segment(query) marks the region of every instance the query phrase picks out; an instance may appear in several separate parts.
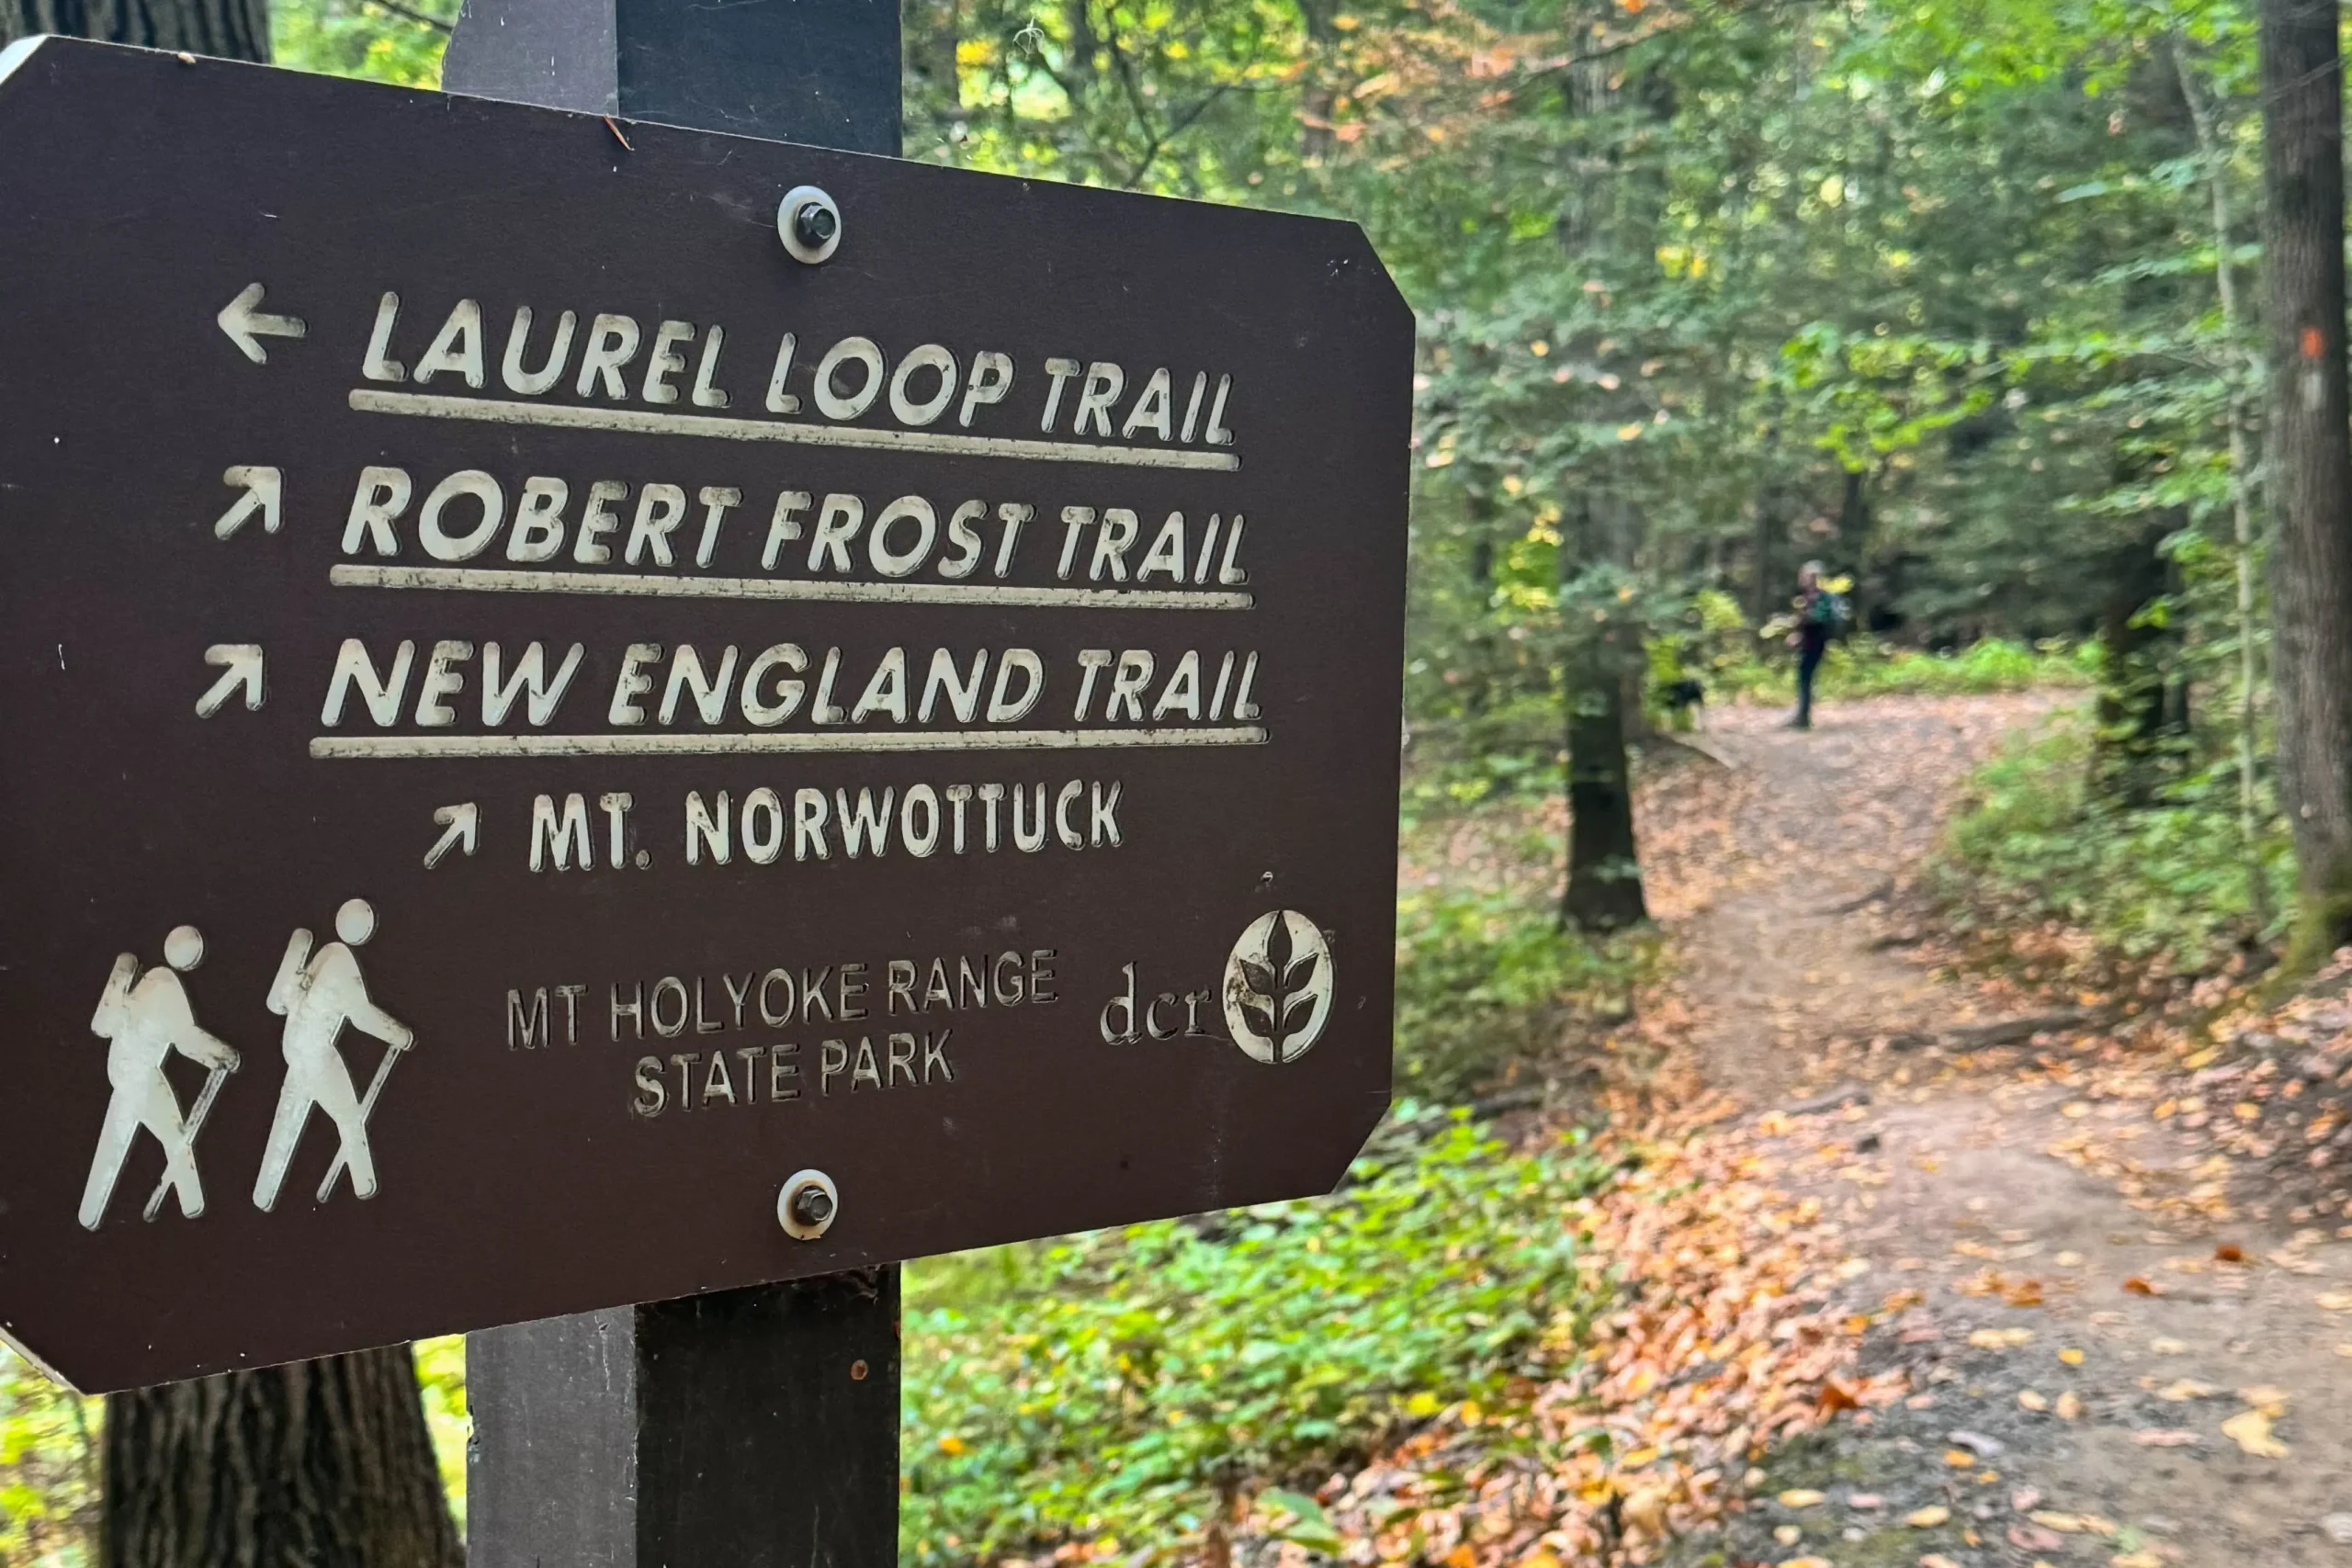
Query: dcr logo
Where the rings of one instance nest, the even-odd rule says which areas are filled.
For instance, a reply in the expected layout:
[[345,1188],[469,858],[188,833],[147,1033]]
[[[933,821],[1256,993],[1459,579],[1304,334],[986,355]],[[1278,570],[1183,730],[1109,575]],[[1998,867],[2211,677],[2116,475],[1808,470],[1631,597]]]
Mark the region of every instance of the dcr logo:
[[1296,1060],[1317,1042],[1329,1022],[1335,989],[1334,966],[1328,942],[1314,921],[1296,910],[1283,909],[1264,914],[1247,927],[1227,959],[1223,983],[1223,1015],[1236,1044],[1256,1060],[1272,1065]]

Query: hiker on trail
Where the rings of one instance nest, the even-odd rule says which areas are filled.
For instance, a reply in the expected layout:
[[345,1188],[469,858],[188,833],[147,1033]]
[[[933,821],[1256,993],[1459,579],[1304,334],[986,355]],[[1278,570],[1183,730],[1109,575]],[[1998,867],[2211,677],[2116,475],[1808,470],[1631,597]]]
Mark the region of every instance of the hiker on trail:
[[[194,1219],[204,1212],[205,1201],[193,1154],[194,1141],[221,1078],[239,1066],[239,1052],[198,1025],[179,973],[195,969],[203,957],[203,938],[195,927],[183,925],[170,931],[164,945],[167,967],[148,969],[142,977],[136,954],[119,955],[92,1021],[93,1032],[109,1043],[107,1069],[113,1091],[80,1206],[79,1222],[87,1229],[97,1230],[138,1132],[143,1125],[162,1145],[165,1160],[164,1185],[175,1191],[184,1216]],[[188,1119],[184,1122],[177,1097],[164,1070],[174,1050],[209,1067],[212,1075]],[[147,1208],[151,1220],[162,1200],[163,1187]]]
[[1800,570],[1795,628],[1789,636],[1788,644],[1798,650],[1796,710],[1788,727],[1802,729],[1811,728],[1815,679],[1829,641],[1840,628],[1845,612],[1841,597],[1822,584],[1823,564],[1817,560],[1805,562]]
[[[356,1197],[372,1198],[379,1185],[365,1126],[392,1061],[413,1043],[413,1032],[371,1002],[355,953],[374,933],[374,911],[363,898],[346,901],[336,913],[335,932],[341,939],[311,956],[311,932],[297,929],[289,942],[266,1005],[285,1017],[281,1049],[288,1068],[254,1196],[257,1208],[272,1210],[313,1106],[325,1111],[340,1132],[340,1150],[318,1195],[323,1202],[340,1172],[348,1168]],[[390,1048],[364,1100],[357,1095],[335,1041],[345,1024],[384,1042]]]

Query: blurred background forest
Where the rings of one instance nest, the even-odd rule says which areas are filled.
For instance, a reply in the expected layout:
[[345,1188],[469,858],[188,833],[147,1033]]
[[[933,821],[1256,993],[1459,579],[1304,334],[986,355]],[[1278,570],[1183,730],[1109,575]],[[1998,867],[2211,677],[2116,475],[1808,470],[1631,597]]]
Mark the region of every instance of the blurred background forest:
[[[1305,1551],[1338,1548],[1321,1506],[1277,1487],[1468,1403],[1472,1414],[1580,1355],[1601,1287],[1557,1219],[1606,1186],[1611,1168],[1575,1141],[1509,1155],[1476,1130],[1496,1108],[1555,1091],[1575,1043],[1623,1022],[1660,965],[1631,805],[1636,782],[1708,746],[1690,703],[1787,702],[1797,568],[1818,559],[1850,604],[1854,633],[1830,651],[1824,698],[2052,689],[2048,722],[1979,764],[1937,864],[1943,919],[1980,931],[2064,927],[2085,963],[2194,979],[2269,965],[2293,932],[2299,878],[2275,758],[2262,141],[2254,0],[905,0],[907,156],[1057,180],[1351,218],[1364,226],[1419,316],[1398,994],[1400,1109],[1338,1201],[937,1261],[910,1269],[904,1562],[948,1565],[1034,1551],[1067,1561],[1216,1559],[1238,1506]],[[96,1510],[96,1412],[11,1364],[0,1383],[0,1562],[81,1562]],[[456,10],[447,0],[273,0],[277,62],[429,88]],[[422,1356],[446,1472],[462,1508],[462,1355],[446,1343]]]

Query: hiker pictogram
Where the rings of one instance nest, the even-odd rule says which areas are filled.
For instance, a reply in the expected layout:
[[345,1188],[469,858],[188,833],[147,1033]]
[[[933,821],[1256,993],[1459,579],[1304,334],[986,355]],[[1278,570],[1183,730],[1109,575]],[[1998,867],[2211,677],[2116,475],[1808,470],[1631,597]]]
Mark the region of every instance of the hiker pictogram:
[[[154,1220],[167,1194],[175,1191],[185,1217],[200,1217],[206,1205],[193,1146],[225,1077],[238,1066],[239,1052],[198,1025],[180,975],[197,968],[204,954],[203,937],[192,925],[174,928],[164,942],[166,967],[141,970],[135,953],[118,956],[91,1022],[92,1032],[109,1043],[107,1069],[113,1091],[80,1207],[79,1222],[91,1231],[98,1228],[141,1127],[152,1134],[164,1151],[165,1173],[144,1207],[143,1218]],[[210,1071],[186,1119],[164,1068],[174,1051],[205,1065]]]
[[[316,1196],[323,1203],[347,1168],[356,1197],[372,1198],[379,1185],[366,1126],[395,1062],[414,1042],[412,1031],[371,1001],[355,949],[366,944],[375,930],[375,912],[365,899],[354,898],[341,906],[334,921],[339,940],[311,954],[312,933],[300,928],[291,935],[267,999],[269,1010],[285,1017],[281,1050],[288,1066],[254,1197],[257,1208],[272,1210],[313,1107],[325,1112],[339,1134],[340,1145]],[[364,1097],[356,1093],[349,1066],[337,1043],[345,1024],[388,1045]]]

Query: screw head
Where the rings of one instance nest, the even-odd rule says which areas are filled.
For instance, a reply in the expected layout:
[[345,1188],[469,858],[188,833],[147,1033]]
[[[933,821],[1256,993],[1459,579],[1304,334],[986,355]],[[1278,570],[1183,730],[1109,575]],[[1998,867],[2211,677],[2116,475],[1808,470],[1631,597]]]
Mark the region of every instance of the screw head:
[[805,244],[813,250],[823,245],[839,231],[838,215],[828,207],[810,203],[802,206],[796,215],[795,221],[797,233]]
[[776,1218],[783,1231],[797,1240],[812,1241],[824,1235],[839,1214],[839,1196],[836,1185],[824,1172],[805,1168],[789,1177],[779,1190],[775,1205]]
[[795,259],[808,265],[827,262],[838,248],[842,238],[842,220],[838,202],[820,187],[803,185],[789,190],[779,203],[776,215],[776,229],[785,249]]

